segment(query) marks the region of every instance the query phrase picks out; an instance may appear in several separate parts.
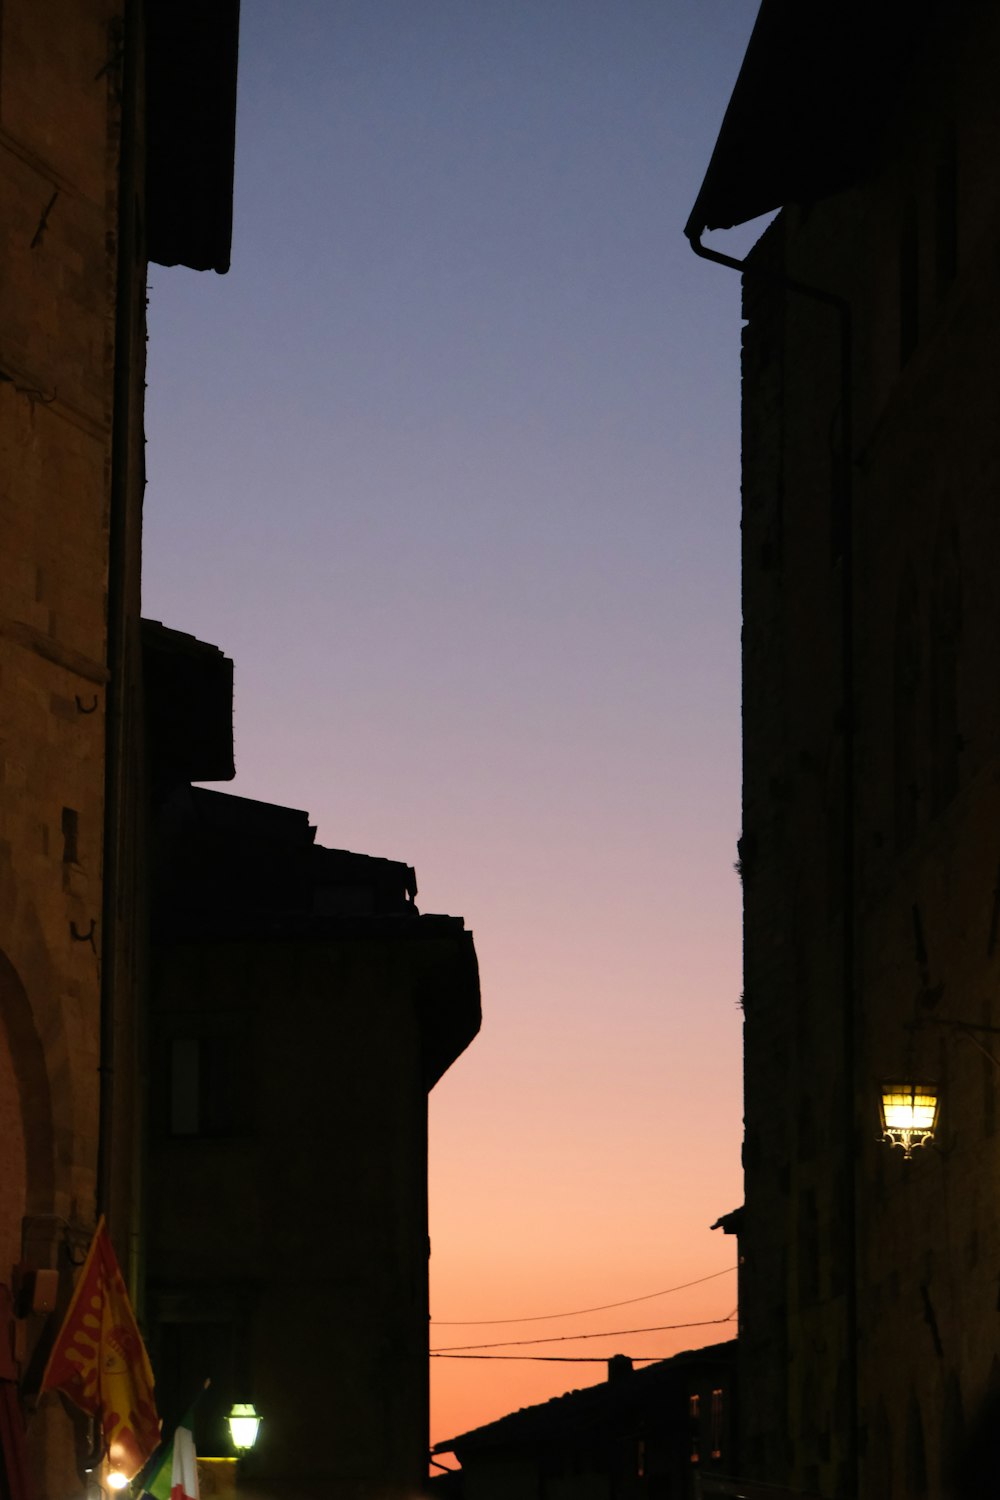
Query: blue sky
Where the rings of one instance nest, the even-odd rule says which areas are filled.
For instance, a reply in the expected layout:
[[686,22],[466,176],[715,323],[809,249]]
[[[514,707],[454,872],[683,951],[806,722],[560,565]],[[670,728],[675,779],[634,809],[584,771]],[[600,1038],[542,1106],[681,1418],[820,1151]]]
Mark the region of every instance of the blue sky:
[[[485,1316],[484,1304],[528,1312],[568,1290],[586,1305],[641,1293],[725,1264],[729,1249],[707,1225],[739,1200],[740,900],[733,864],[739,828],[739,278],[693,257],[681,232],[700,183],[757,8],[729,0],[243,0],[233,263],[226,278],[151,267],[144,612],[219,645],[236,660],[237,792],[310,809],[321,841],[414,863],[422,909],[463,914],[475,933],[483,977],[484,1031],[432,1100],[433,1295],[438,1317]],[[436,1363],[436,1419],[452,1430],[565,1386],[545,1365],[464,1367],[461,1397]]]

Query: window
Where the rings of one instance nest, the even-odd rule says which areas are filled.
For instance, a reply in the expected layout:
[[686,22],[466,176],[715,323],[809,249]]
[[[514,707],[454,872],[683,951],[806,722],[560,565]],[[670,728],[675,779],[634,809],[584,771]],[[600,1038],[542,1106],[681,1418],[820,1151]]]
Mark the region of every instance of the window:
[[804,1190],[798,1195],[797,1208],[798,1289],[800,1306],[810,1305],[818,1300],[820,1291],[819,1281],[820,1243],[819,1221],[815,1194],[809,1190]]
[[957,792],[960,746],[957,691],[958,657],[962,618],[962,596],[958,528],[949,507],[944,507],[940,518],[935,545],[929,605],[929,633],[930,799],[932,813],[940,812]]
[[165,1117],[166,1132],[173,1137],[220,1137],[245,1135],[251,1127],[249,1053],[244,1017],[174,1018],[164,1048],[168,1060]]
[[956,276],[958,261],[958,171],[956,138],[953,125],[946,132],[937,165],[935,184],[935,282],[938,299],[942,299]]
[[899,353],[900,367],[905,366],[916,348],[919,337],[919,285],[920,279],[918,223],[915,199],[909,197],[904,204],[901,221],[899,247]]
[[245,1378],[246,1352],[234,1321],[221,1321],[207,1309],[204,1321],[196,1316],[184,1321],[160,1321],[156,1326],[155,1339],[158,1405],[164,1416],[165,1430],[175,1424],[187,1410],[193,1409],[195,1445],[199,1457],[228,1457],[233,1451],[225,1415],[238,1390],[237,1371]]
[[691,1441],[690,1462],[697,1465],[700,1461],[700,1395],[692,1394],[689,1398],[689,1412],[691,1435]]
[[922,685],[921,620],[916,584],[911,570],[907,565],[901,578],[897,600],[893,657],[893,777],[895,845],[897,852],[902,852],[912,841],[917,828],[921,778],[918,763],[918,727]]
[[74,809],[67,807],[62,807],[61,824],[63,840],[63,863],[79,864],[79,852],[78,813]]
[[711,1430],[711,1458],[720,1460],[722,1451],[723,1417],[723,1390],[719,1388],[714,1388],[711,1394],[710,1422]]
[[200,1133],[201,1118],[200,1099],[201,1066],[200,1053],[200,1038],[179,1037],[171,1042],[170,1076],[170,1134],[175,1135],[196,1135]]

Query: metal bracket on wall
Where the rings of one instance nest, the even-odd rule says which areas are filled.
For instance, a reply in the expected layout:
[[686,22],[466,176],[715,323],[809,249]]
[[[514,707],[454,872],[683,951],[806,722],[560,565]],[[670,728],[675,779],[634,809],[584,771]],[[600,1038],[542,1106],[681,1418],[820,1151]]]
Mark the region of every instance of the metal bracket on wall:
[[70,920],[70,934],[73,941],[84,943],[88,943],[96,955],[95,931],[96,933],[96,921],[92,917],[88,930],[82,933],[78,930],[75,921]]

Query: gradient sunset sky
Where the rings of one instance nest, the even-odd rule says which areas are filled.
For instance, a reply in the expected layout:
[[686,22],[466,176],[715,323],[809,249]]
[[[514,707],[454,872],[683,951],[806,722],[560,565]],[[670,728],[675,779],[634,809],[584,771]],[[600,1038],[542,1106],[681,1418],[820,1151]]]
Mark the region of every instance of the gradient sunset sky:
[[[474,932],[482,975],[484,1030],[431,1096],[432,1348],[607,1331],[607,1337],[487,1352],[653,1357],[733,1335],[736,1300],[735,1242],[708,1226],[741,1201],[739,786],[739,281],[693,257],[682,236],[757,10],[752,0],[243,0],[233,266],[227,278],[151,267],[144,613],[221,646],[236,662],[237,793],[310,810],[321,842],[414,863],[421,911],[461,914]],[[442,1439],[528,1403],[605,1377],[604,1364],[434,1359],[432,1439]],[[718,1273],[700,1286],[606,1312],[537,1322],[486,1324],[625,1301]]]

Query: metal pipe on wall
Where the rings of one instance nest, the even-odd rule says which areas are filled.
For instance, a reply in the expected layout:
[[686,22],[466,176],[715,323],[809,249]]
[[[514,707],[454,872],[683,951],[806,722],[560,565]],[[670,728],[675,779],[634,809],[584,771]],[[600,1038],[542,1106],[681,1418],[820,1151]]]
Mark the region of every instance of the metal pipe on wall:
[[749,258],[737,259],[702,244],[701,231],[688,228],[687,237],[695,255],[741,273],[772,280],[783,288],[833,309],[838,315],[840,345],[839,360],[842,453],[839,534],[841,547],[840,636],[843,754],[842,891],[843,895],[842,948],[842,1040],[845,1099],[843,1149],[845,1169],[845,1234],[848,1256],[845,1296],[846,1361],[850,1418],[847,1461],[849,1494],[859,1494],[860,1425],[858,1351],[858,1180],[857,1159],[859,1139],[857,1071],[856,894],[855,660],[853,506],[853,325],[850,305],[844,297],[799,281],[772,267],[754,265]]

